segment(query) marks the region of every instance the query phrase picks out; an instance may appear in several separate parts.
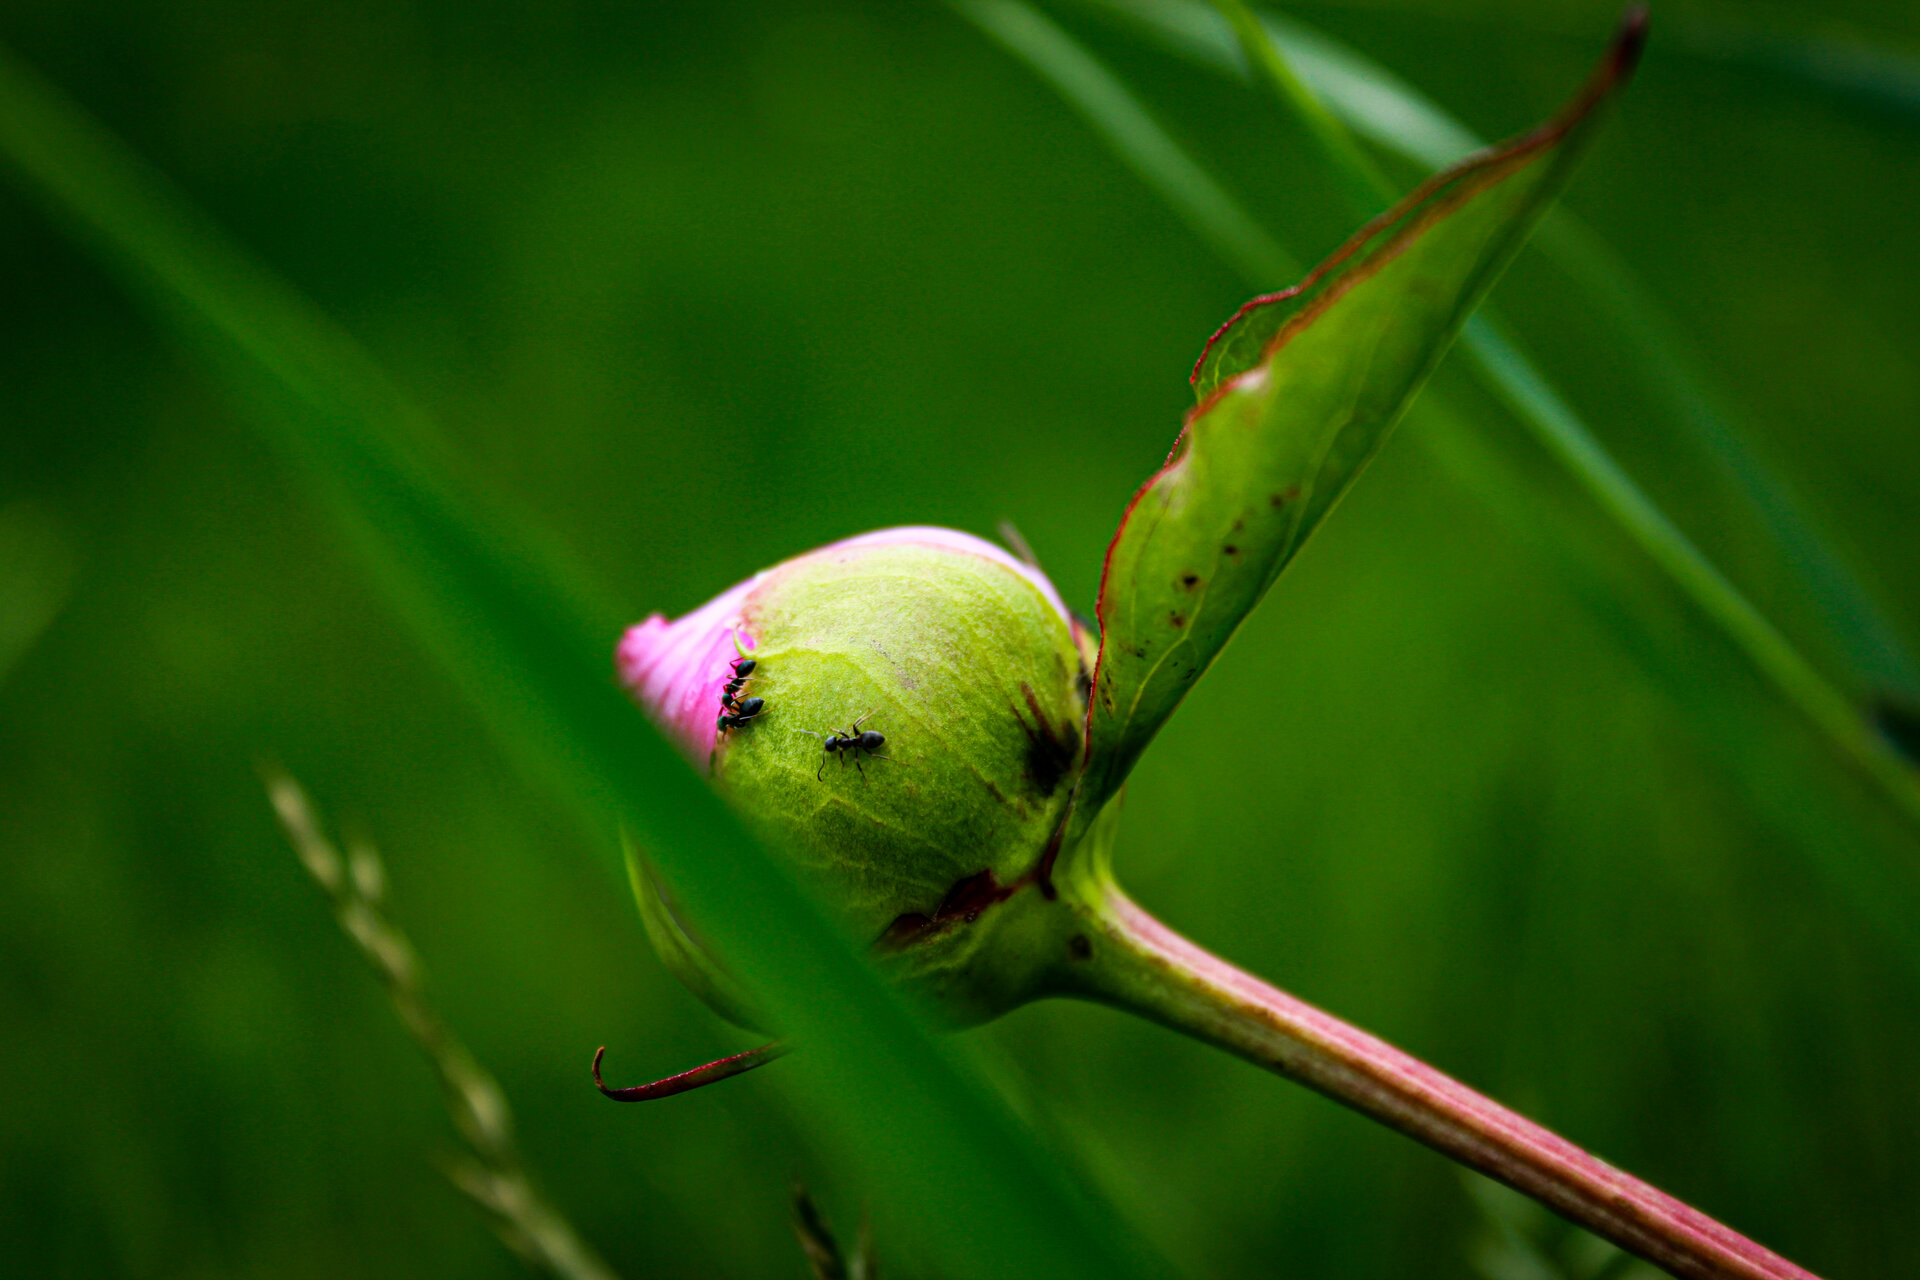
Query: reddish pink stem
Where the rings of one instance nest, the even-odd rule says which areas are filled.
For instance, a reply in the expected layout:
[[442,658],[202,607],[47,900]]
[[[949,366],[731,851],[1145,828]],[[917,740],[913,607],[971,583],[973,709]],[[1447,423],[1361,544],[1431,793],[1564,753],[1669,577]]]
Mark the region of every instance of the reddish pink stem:
[[1097,932],[1088,961],[1075,967],[1075,993],[1140,1013],[1290,1077],[1538,1200],[1574,1222],[1680,1277],[1748,1280],[1816,1280],[1807,1272],[1665,1193],[1600,1161],[1590,1154],[1384,1042],[1247,974],[1169,930],[1112,887],[1105,901],[1087,914]]

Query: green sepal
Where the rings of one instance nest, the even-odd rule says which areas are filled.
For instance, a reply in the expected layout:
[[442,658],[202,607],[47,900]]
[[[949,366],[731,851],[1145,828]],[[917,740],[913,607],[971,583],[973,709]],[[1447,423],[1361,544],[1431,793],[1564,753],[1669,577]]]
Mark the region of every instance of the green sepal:
[[1145,746],[1377,450],[1464,323],[1560,190],[1637,57],[1645,28],[1630,22],[1573,103],[1548,124],[1435,176],[1367,226],[1295,288],[1248,303],[1209,343],[1192,376],[1198,400],[1167,464],[1136,493],[1109,548],[1097,611],[1103,640],[1089,711],[1087,762],[1075,805],[1074,830],[1083,830],[1120,786]]
[[628,878],[646,933],[663,964],[697,996],[729,1022],[741,1027],[771,1034],[769,1020],[747,995],[744,987],[693,934],[681,919],[655,869],[624,828],[620,835]]

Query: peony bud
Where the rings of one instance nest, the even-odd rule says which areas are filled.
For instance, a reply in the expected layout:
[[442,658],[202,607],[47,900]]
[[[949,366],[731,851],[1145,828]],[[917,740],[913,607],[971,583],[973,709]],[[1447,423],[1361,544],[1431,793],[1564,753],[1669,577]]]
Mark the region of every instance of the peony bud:
[[[992,544],[952,530],[912,527],[880,531],[827,546],[764,571],[675,622],[654,615],[627,632],[616,653],[621,680],[662,729],[709,770],[716,786],[762,840],[790,861],[855,937],[874,942],[902,977],[963,1024],[991,1017],[1034,995],[1048,947],[1004,942],[1024,929],[1046,934],[1060,915],[1035,912],[1044,860],[1067,807],[1081,744],[1087,660],[1078,627],[1045,576]],[[655,942],[696,992],[724,987],[688,934],[676,926]],[[655,902],[648,921],[672,922],[671,905]],[[741,1004],[729,998],[721,1012],[740,1019]],[[735,717],[757,698],[757,715]]]

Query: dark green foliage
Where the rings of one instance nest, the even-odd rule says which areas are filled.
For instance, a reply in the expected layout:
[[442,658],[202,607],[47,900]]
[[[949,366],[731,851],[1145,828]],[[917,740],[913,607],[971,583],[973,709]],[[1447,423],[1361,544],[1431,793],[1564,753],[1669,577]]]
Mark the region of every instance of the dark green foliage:
[[[872,1212],[887,1274],[934,1275],[927,1237],[787,1103],[786,1063],[668,1103],[620,1109],[593,1092],[585,1063],[607,1041],[635,1080],[743,1048],[652,959],[612,860],[485,732],[530,690],[507,686],[483,717],[389,611],[291,466],[258,443],[252,413],[14,182],[0,185],[0,679],[0,1224],[14,1269],[33,1275],[511,1276],[519,1269],[430,1162],[451,1145],[434,1082],[276,834],[252,761],[282,758],[335,814],[379,839],[444,1010],[515,1102],[522,1150],[555,1200],[622,1275],[798,1276],[785,1199],[799,1173],[847,1225]],[[342,323],[433,416],[441,447],[590,570],[606,637],[650,609],[682,610],[762,564],[861,528],[912,521],[1024,528],[1069,600],[1089,610],[1114,518],[1179,424],[1194,347],[1249,292],[1025,70],[948,13],[896,5],[399,6],[305,5],[11,4],[0,34]],[[1118,859],[1136,895],[1209,946],[1426,1057],[1823,1272],[1865,1277],[1920,1271],[1910,1208],[1920,1197],[1920,992],[1862,916],[1920,917],[1914,839],[1480,392],[1442,367],[1475,454],[1414,416],[1236,639],[1135,772]],[[1920,159],[1913,118],[1844,95],[1710,43],[1712,13],[1679,5],[1567,201],[1638,267],[1751,418],[1749,446],[1786,478],[1913,647],[1920,642],[1920,315]],[[1470,1276],[1477,1216],[1442,1159],[1223,1056],[1094,1008],[1046,1004],[982,1032],[1008,1093],[1175,1262],[1194,1275]],[[1651,413],[1630,367],[1544,258],[1524,254],[1496,295],[1518,332],[1633,475],[1773,618],[1831,668],[1796,578],[1709,462]],[[1545,116],[1583,72],[1613,8],[1512,4],[1463,20],[1425,9],[1308,11],[1491,137]],[[1092,23],[1082,33],[1287,243],[1316,258],[1353,225],[1263,100]],[[1836,32],[1830,6],[1773,6],[1781,32],[1915,48],[1920,14],[1861,0]],[[1501,508],[1467,485],[1482,463],[1506,486]]]

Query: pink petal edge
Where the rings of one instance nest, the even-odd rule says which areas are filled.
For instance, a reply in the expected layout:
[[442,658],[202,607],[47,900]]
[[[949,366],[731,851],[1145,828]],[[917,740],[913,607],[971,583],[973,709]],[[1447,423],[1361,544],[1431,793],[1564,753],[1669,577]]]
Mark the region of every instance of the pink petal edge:
[[751,651],[757,643],[742,627],[741,611],[749,594],[767,575],[803,559],[880,546],[920,545],[982,556],[1018,574],[1033,585],[1071,627],[1074,622],[1053,585],[1040,570],[1021,561],[1002,548],[973,535],[935,526],[905,526],[870,532],[827,545],[742,581],[697,609],[671,622],[657,612],[625,632],[615,651],[617,678],[659,726],[699,763],[706,761],[715,743],[722,688],[730,676],[736,633],[743,648]]

